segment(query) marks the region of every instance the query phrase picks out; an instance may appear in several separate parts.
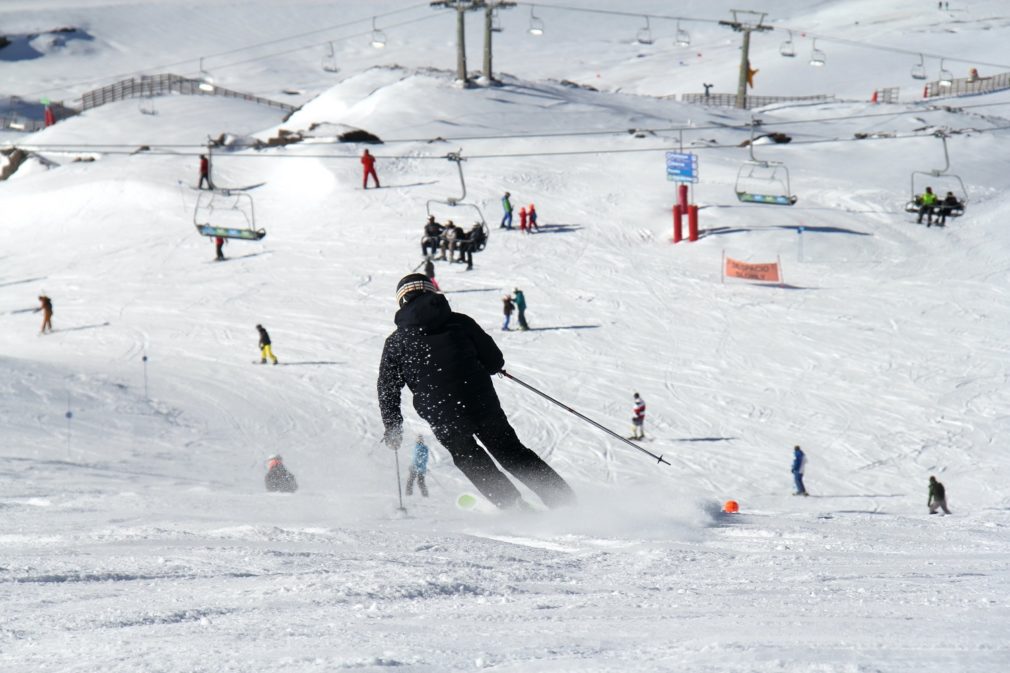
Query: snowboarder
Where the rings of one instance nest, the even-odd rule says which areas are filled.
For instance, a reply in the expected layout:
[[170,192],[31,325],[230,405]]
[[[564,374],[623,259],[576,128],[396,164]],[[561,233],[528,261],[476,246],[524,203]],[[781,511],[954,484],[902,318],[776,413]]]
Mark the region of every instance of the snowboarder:
[[803,481],[803,477],[806,461],[806,456],[798,444],[794,448],[794,457],[791,470],[794,479],[795,489],[794,495],[808,496]]
[[434,256],[438,249],[441,235],[443,231],[442,225],[437,222],[433,216],[429,216],[424,228],[423,236],[421,241],[422,255],[429,255]]
[[437,439],[448,451],[457,467],[489,501],[502,508],[524,507],[521,494],[498,465],[532,490],[550,508],[574,502],[574,494],[564,479],[533,451],[522,444],[501,408],[491,376],[503,369],[505,359],[493,339],[469,316],[453,312],[444,296],[422,274],[409,274],[397,283],[396,296],[399,308],[395,316],[396,330],[385,340],[377,382],[378,401],[385,432],[382,440],[395,451],[402,441],[401,391],[405,384],[412,392],[414,409],[429,424]]
[[205,189],[204,184],[206,183],[206,189],[215,189],[210,177],[210,163],[208,157],[202,153],[199,158],[199,176],[198,189]]
[[632,420],[633,428],[631,439],[637,440],[641,440],[645,438],[644,433],[644,424],[646,408],[646,404],[637,391],[633,398],[634,403]]
[[44,334],[47,330],[51,333],[53,330],[51,321],[53,313],[52,300],[46,295],[44,294],[39,296],[40,306],[35,312],[43,312],[43,322],[40,330],[40,334]]
[[539,230],[537,222],[537,213],[534,204],[530,204],[527,209],[529,222],[529,231],[531,234],[535,230]]
[[514,302],[518,312],[518,317],[517,315],[520,330],[525,331],[529,329],[529,327],[525,317],[526,303],[525,297],[523,291],[518,288],[514,288]]
[[527,211],[525,207],[521,207],[519,211],[519,218],[520,222],[519,227],[520,231],[524,233],[528,233],[527,226]]
[[501,201],[504,213],[500,226],[500,228],[512,229],[512,216],[513,208],[510,199],[510,192],[506,191]]
[[294,475],[284,466],[281,455],[274,455],[268,457],[268,469],[265,478],[266,490],[273,492],[279,492],[292,493],[296,491],[298,487]]
[[933,192],[931,187],[927,186],[924,193],[915,200],[919,206],[918,213],[917,223],[922,224],[923,214],[927,215],[927,227],[931,226],[935,207],[937,203],[937,197]]
[[225,239],[221,236],[217,236],[214,240],[215,244],[216,256],[216,261],[222,261],[226,259],[223,253],[223,247],[225,243]]
[[929,514],[936,514],[939,508],[946,514],[951,514],[946,505],[945,489],[942,483],[936,480],[935,476],[931,476],[929,480],[928,502]]
[[407,496],[412,495],[415,480],[423,497],[428,497],[428,490],[425,481],[425,476],[429,454],[429,450],[423,440],[423,436],[419,434],[416,439],[413,454],[413,459],[409,469],[409,474],[405,490]]
[[376,188],[380,187],[379,181],[374,167],[375,163],[375,157],[371,155],[368,149],[365,149],[360,159],[360,161],[363,167],[363,189],[367,189],[368,177],[371,176],[375,183]]
[[266,364],[267,358],[271,359],[274,365],[278,365],[278,360],[272,352],[272,343],[268,333],[262,325],[258,324],[255,327],[259,334],[259,346],[261,350],[261,359],[260,364]]
[[503,298],[503,307],[504,321],[502,327],[502,331],[509,331],[510,319],[515,307],[510,295],[505,295]]

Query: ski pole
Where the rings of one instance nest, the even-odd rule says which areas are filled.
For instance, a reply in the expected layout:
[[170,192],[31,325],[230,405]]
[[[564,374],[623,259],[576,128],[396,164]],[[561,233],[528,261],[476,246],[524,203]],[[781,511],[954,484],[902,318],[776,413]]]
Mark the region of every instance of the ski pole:
[[401,482],[399,470],[398,453],[398,449],[394,449],[394,456],[396,471],[399,505],[398,510],[406,514],[406,510],[403,504]]
[[502,369],[498,374],[515,382],[587,422],[618,440],[653,458],[659,463],[670,465],[662,455],[657,455],[635,444],[595,421],[582,414],[561,402],[508,373],[506,370]]

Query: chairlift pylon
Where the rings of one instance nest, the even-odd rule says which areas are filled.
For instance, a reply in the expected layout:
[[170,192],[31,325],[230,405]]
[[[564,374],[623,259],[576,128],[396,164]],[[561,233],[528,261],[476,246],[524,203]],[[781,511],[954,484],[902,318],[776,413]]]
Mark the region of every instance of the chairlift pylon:
[[755,157],[753,149],[754,145],[756,123],[752,118],[751,127],[751,140],[749,144],[749,159],[742,164],[738,172],[734,188],[739,201],[754,204],[791,206],[797,202],[797,196],[792,193],[788,167],[782,162],[762,160]]
[[920,53],[920,62],[916,65],[913,66],[910,73],[912,78],[918,80],[925,80],[927,77],[927,75],[924,63],[924,56]]
[[[954,196],[959,200],[960,206],[949,211],[946,217],[958,217],[964,214],[967,204],[967,190],[964,182],[960,176],[949,172],[950,166],[950,161],[947,143],[947,133],[939,132],[933,135],[941,139],[944,154],[945,164],[942,169],[934,169],[927,171],[913,171],[910,178],[910,188],[911,192],[909,201],[905,205],[905,211],[911,213],[918,213],[920,205],[919,200],[920,191],[917,191],[917,183],[921,185],[923,191],[926,186],[926,182],[940,180],[960,191]],[[941,189],[937,191],[938,199],[942,198],[939,191],[953,191],[953,189]],[[916,176],[921,176],[917,182]]]
[[247,193],[220,189],[200,190],[194,210],[193,221],[196,228],[201,235],[209,237],[218,237],[247,240],[261,240],[266,234],[264,229],[255,227],[255,214],[252,196]]
[[480,208],[474,203],[465,201],[467,192],[462,167],[462,163],[465,159],[461,156],[462,150],[451,152],[446,155],[446,159],[456,164],[461,185],[462,192],[459,197],[448,197],[444,200],[430,199],[426,202],[426,212],[429,216],[433,215],[432,208],[433,204],[445,205],[451,208],[457,208],[461,207],[475,214],[476,218],[473,224],[480,224],[483,231],[483,242],[474,252],[482,251],[488,243],[490,231]]

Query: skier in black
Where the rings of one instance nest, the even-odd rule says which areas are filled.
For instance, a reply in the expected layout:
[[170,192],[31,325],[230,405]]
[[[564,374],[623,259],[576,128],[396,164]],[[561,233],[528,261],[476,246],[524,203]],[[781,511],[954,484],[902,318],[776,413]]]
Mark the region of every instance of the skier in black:
[[413,393],[413,405],[418,414],[427,421],[436,437],[452,456],[454,463],[489,500],[501,508],[523,506],[521,494],[495,462],[532,490],[549,508],[572,503],[575,495],[566,482],[534,452],[521,443],[501,408],[490,376],[504,369],[504,357],[491,337],[469,316],[453,312],[444,296],[437,293],[430,280],[420,274],[409,274],[397,284],[398,310],[395,317],[397,328],[387,339],[384,345],[377,384],[379,406],[385,430],[383,440],[390,448],[397,449],[402,441],[401,391],[405,384]]
[[935,476],[931,476],[929,480],[928,502],[929,514],[936,514],[938,509],[942,509],[945,514],[951,514],[946,504],[945,489],[944,485],[935,478]]

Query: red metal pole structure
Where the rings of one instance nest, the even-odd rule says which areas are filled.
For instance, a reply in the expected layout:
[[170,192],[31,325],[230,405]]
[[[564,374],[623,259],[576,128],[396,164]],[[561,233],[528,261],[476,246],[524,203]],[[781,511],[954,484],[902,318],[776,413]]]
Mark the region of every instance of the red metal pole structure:
[[685,214],[687,212],[689,203],[688,194],[688,185],[682,182],[678,187],[678,203]]
[[673,207],[673,243],[679,243],[682,239],[682,218],[683,212],[680,204],[675,204]]
[[693,204],[688,207],[688,220],[689,240],[693,242],[698,240],[698,206]]

